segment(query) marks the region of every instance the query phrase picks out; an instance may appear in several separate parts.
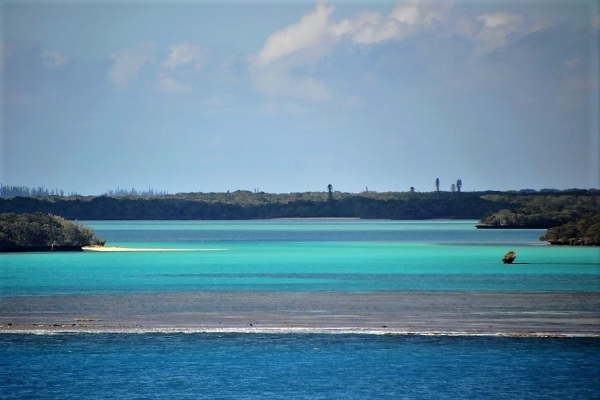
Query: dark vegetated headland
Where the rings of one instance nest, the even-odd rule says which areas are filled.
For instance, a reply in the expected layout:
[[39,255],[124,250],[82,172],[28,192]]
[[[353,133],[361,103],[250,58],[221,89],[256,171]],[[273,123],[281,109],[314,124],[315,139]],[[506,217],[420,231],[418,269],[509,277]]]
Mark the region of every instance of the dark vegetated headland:
[[61,217],[44,213],[37,212],[35,213],[0,213],[0,252],[63,251],[81,251],[83,246],[98,245],[104,245],[105,241],[97,237],[92,229],[76,222],[68,221]]

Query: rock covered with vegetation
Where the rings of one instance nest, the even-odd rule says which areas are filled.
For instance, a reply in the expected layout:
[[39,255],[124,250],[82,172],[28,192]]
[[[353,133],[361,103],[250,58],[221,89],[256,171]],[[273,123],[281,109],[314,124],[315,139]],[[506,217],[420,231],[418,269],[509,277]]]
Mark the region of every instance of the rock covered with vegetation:
[[600,213],[595,214],[587,214],[583,216],[576,221],[569,222],[560,226],[551,228],[539,239],[555,245],[571,245],[594,246],[600,246]]
[[72,251],[81,250],[82,246],[95,245],[104,245],[105,241],[97,237],[92,229],[76,222],[67,221],[61,217],[49,214],[41,213],[26,214],[2,213],[0,217],[0,252],[31,251]]

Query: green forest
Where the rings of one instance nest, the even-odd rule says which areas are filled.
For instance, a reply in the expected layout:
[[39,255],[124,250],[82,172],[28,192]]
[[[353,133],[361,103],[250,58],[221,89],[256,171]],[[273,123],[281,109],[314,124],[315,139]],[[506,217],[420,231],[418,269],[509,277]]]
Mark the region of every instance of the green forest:
[[333,218],[338,217],[372,219],[414,220],[433,219],[479,219],[478,229],[544,229],[555,228],[542,238],[554,244],[599,244],[597,216],[600,212],[600,190],[528,191],[498,192],[494,191],[476,192],[366,192],[357,194],[334,191],[329,186],[328,191],[277,194],[254,191],[240,191],[220,193],[183,193],[146,196],[142,195],[64,196],[42,196],[0,198],[0,213],[34,213],[38,212],[56,215],[69,220],[233,220],[291,218]]

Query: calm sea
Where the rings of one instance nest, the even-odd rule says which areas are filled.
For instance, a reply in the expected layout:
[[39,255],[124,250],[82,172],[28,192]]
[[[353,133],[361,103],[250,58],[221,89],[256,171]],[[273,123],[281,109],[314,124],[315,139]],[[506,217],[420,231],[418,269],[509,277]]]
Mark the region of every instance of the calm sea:
[[[327,398],[494,398],[498,399],[531,398],[600,398],[600,249],[594,248],[550,247],[538,241],[541,230],[475,230],[475,221],[269,220],[262,221],[87,221],[112,246],[170,251],[0,254],[0,385],[3,398]],[[515,264],[505,265],[499,260],[509,249],[519,253]]]

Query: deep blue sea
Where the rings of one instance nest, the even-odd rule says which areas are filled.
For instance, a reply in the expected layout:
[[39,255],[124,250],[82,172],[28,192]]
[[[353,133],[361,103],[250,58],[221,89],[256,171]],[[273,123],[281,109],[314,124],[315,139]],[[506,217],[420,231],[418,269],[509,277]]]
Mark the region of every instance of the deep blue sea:
[[[0,399],[55,399],[88,398],[106,399],[237,398],[375,399],[384,398],[427,399],[600,399],[600,250],[596,248],[555,247],[539,242],[540,230],[477,230],[473,221],[274,220],[266,221],[87,221],[110,246],[151,250],[143,252],[37,253],[0,255]],[[505,266],[500,260],[509,249],[519,253],[515,264]]]

